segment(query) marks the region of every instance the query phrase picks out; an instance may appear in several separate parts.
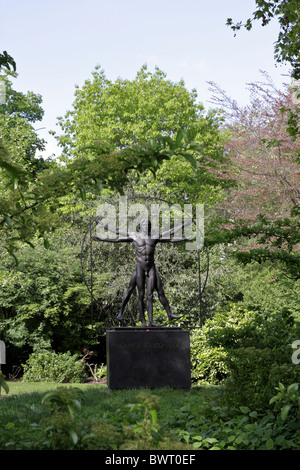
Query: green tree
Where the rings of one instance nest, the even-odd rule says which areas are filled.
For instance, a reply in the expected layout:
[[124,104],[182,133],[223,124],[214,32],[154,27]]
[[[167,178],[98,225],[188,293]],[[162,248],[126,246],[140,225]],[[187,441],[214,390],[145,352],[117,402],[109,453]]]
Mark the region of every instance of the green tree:
[[[192,202],[207,199],[214,201],[220,196],[221,189],[230,182],[221,176],[220,168],[224,162],[223,145],[225,137],[220,135],[219,129],[221,121],[220,116],[212,111],[205,113],[203,106],[197,102],[196,90],[187,91],[183,80],[175,83],[167,79],[166,74],[157,68],[151,74],[144,65],[138,72],[134,80],[117,79],[114,83],[107,79],[103,70],[99,66],[92,72],[92,79],[86,81],[82,88],[76,87],[73,109],[58,119],[62,134],[55,134],[59,144],[62,148],[62,159],[76,167],[82,161],[83,149],[89,150],[88,158],[93,161],[97,144],[102,143],[97,159],[102,166],[103,174],[105,168],[116,169],[113,177],[118,189],[129,181],[132,188],[132,176],[143,175],[141,184],[161,195]],[[128,155],[126,170],[133,169],[126,181],[124,170],[117,171],[117,155]],[[141,144],[138,161],[133,159],[130,164],[130,149],[137,141]],[[103,142],[107,142],[107,158],[98,158],[103,150]],[[111,183],[111,176],[107,175],[106,184]],[[84,157],[84,165],[93,166],[87,162]],[[112,158],[108,157],[111,150]],[[79,171],[82,176],[82,166]]]
[[64,118],[59,118],[59,124],[64,134],[56,137],[63,151],[63,157],[68,159],[80,154],[82,147],[90,145],[96,140],[109,142],[116,149],[122,149],[138,140],[154,139],[162,135],[171,137],[175,135],[181,130],[186,131],[190,140],[196,140],[200,126],[204,118],[203,106],[196,103],[196,90],[189,92],[185,87],[184,82],[174,83],[166,79],[166,74],[157,68],[153,74],[144,66],[139,70],[134,81],[119,79],[113,82],[107,79],[103,70],[98,65],[92,73],[92,80],[87,80],[81,89],[77,86],[75,92],[75,100],[73,104],[73,110],[67,112]]
[[15,77],[15,74],[8,72],[1,77],[5,85],[6,91],[5,95],[6,99],[0,106],[0,224],[2,249],[6,250],[13,255],[16,249],[16,244],[21,241],[30,243],[33,235],[37,233],[42,236],[49,227],[49,216],[45,212],[45,208],[39,207],[33,192],[33,189],[38,177],[51,163],[38,156],[38,152],[43,151],[45,142],[39,138],[34,126],[35,123],[41,120],[44,112],[41,106],[42,99],[40,95],[29,92],[25,94],[14,90],[9,76]]

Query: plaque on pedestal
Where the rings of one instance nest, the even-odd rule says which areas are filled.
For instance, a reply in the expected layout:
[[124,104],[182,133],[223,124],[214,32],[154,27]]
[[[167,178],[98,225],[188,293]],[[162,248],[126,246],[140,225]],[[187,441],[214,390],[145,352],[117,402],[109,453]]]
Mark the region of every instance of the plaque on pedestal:
[[107,375],[108,387],[111,389],[146,388],[160,388],[165,387],[189,389],[191,385],[190,344],[189,331],[184,331],[180,328],[148,328],[146,327],[124,328],[119,327],[107,332],[106,340],[107,358]]

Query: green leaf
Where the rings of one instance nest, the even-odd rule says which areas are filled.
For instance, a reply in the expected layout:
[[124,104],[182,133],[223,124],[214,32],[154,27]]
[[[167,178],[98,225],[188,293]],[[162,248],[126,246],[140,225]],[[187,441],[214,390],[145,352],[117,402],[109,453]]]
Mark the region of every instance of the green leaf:
[[12,221],[10,217],[8,216],[4,216],[7,224],[10,229],[12,229]]
[[241,413],[248,414],[250,410],[248,407],[242,406],[241,405],[240,410],[243,412]]
[[185,152],[180,152],[180,156],[181,155],[187,160],[188,160],[191,165],[195,168],[197,167],[197,163],[195,159],[189,154]]
[[68,403],[66,407],[68,411],[68,412],[72,419],[76,418],[75,417],[75,410],[73,406],[69,404]]
[[44,405],[54,400],[55,401],[60,401],[61,403],[61,400],[57,391],[49,391],[51,392],[47,392],[43,398],[41,403]]
[[68,428],[68,432],[74,444],[76,445],[78,441],[78,436],[74,429],[72,428]]
[[299,388],[299,384],[298,383],[294,383],[294,384],[289,385],[287,389],[287,392],[288,394],[296,392]]
[[218,442],[218,439],[214,438],[207,438],[203,441],[210,443],[214,443]]
[[98,178],[96,181],[96,186],[99,194],[103,193],[102,192],[102,183]]
[[0,167],[4,168],[6,170],[14,177],[18,177],[22,171],[21,170],[20,168],[15,165],[12,164],[1,158],[0,159]]
[[75,399],[73,399],[73,403],[74,405],[77,409],[81,409],[81,402],[79,400]]
[[152,425],[153,424],[157,424],[157,413],[155,409],[150,409],[149,412],[151,420]]
[[290,409],[292,408],[292,405],[288,404],[289,405],[286,405],[282,408],[281,413],[281,417],[283,421],[286,419]]
[[268,450],[272,450],[274,447],[274,441],[272,439],[268,439],[266,442],[266,447]]
[[196,449],[200,448],[202,446],[202,442],[195,442],[194,444],[193,442],[193,447]]
[[269,400],[269,404],[271,404],[279,400],[281,398],[277,395],[275,396],[274,396]]
[[276,437],[275,441],[277,445],[281,445],[285,440],[285,436],[284,435],[280,435]]
[[184,133],[182,129],[181,128],[177,134],[175,142],[176,147],[178,147],[182,140],[184,136]]
[[47,237],[46,236],[46,235],[43,236],[44,240],[44,246],[47,250],[48,249],[50,248],[50,244]]
[[12,179],[13,187],[15,191],[18,187],[18,178],[17,176],[13,176]]
[[83,201],[86,201],[86,191],[85,187],[82,187],[78,190],[80,190],[80,194]]
[[9,387],[5,381],[3,380],[5,379],[1,380],[0,381],[0,388],[2,387],[5,391],[7,395],[9,392]]

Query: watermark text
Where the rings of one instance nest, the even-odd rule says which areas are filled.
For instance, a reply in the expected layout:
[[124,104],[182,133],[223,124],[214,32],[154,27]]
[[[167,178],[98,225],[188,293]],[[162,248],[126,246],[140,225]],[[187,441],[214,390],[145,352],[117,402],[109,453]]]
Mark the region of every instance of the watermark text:
[[126,196],[121,196],[117,204],[110,204],[106,202],[98,206],[97,211],[97,217],[99,221],[96,228],[96,234],[99,239],[104,241],[108,241],[113,238],[120,241],[125,240],[131,237],[148,238],[174,242],[179,241],[186,241],[186,250],[196,250],[202,248],[204,241],[204,204],[198,204],[194,206],[191,204],[184,204],[182,208],[179,204],[153,203],[148,206],[141,203],[137,203],[129,204]]

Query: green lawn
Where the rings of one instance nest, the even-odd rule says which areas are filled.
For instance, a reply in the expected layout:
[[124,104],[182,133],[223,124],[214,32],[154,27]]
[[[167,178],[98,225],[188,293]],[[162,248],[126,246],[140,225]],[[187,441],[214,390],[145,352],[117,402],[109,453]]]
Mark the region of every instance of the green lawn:
[[[295,408],[286,421],[280,419],[280,411],[275,413],[269,410],[257,412],[246,407],[228,407],[222,399],[222,386],[197,385],[186,391],[166,388],[149,390],[134,389],[110,390],[103,384],[73,384],[9,382],[9,394],[0,396],[0,449],[41,449],[50,448],[71,449],[69,432],[76,430],[79,446],[85,450],[92,435],[91,448],[106,449],[111,445],[120,445],[119,449],[136,449],[145,444],[152,446],[152,437],[159,435],[159,449],[183,449],[222,450],[299,450],[300,432],[299,423]],[[41,402],[46,393],[66,387],[75,387],[83,391],[81,398],[81,408],[76,411],[76,422],[67,418],[65,413],[60,412],[49,417],[50,409]],[[152,422],[154,397],[159,397],[158,419]],[[127,405],[139,403],[140,392],[148,392],[144,395],[142,404],[129,407]],[[51,439],[45,436],[45,429],[50,429]],[[60,393],[59,396],[71,397],[69,393]],[[144,413],[146,407],[150,413]]]
[[[112,412],[129,404],[137,402],[137,396],[142,390],[109,390],[106,384],[61,384],[44,382],[40,383],[14,382],[9,382],[9,394],[0,398],[0,423],[3,424],[10,422],[17,424],[26,421],[32,423],[36,423],[47,414],[47,409],[41,403],[42,399],[46,392],[57,389],[57,387],[76,387],[84,391],[80,415],[85,418],[90,418],[101,419],[104,413],[108,412]],[[188,391],[167,388],[150,390],[149,392],[159,397],[159,413],[160,419],[163,419],[172,413],[177,409],[188,403],[192,406],[200,403],[206,401],[214,400],[218,395],[219,387],[202,385],[193,387]],[[2,395],[5,393],[2,388]]]

